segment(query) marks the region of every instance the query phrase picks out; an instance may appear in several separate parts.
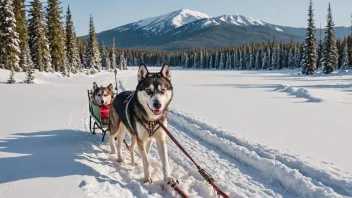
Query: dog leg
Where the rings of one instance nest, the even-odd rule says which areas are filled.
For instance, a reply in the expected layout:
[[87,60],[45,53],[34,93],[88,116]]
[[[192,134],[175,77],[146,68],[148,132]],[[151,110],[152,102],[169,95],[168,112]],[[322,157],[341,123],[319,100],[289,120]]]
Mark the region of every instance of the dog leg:
[[135,161],[135,153],[134,149],[137,142],[137,136],[135,135],[134,134],[131,138],[130,152],[131,160],[131,164],[132,166],[136,166],[138,165]]
[[169,164],[168,159],[168,152],[166,143],[165,138],[161,137],[160,139],[158,138],[156,142],[157,146],[157,149],[162,162],[163,169],[164,181],[168,184],[173,181],[173,182],[177,182],[176,181],[173,177],[170,176]]
[[138,149],[140,153],[143,163],[144,173],[144,182],[147,183],[153,183],[151,178],[150,173],[149,167],[150,165],[148,160],[147,155],[145,148],[145,146],[142,141],[138,140],[137,145],[138,143]]
[[109,136],[109,140],[110,150],[110,154],[115,154],[116,152],[114,140],[114,138],[110,133]]
[[152,142],[153,144],[153,140],[154,139],[150,138],[149,139],[147,142],[146,147],[146,151],[148,157],[151,148]]
[[125,129],[124,127],[120,125],[119,131],[117,137],[117,162],[122,163],[123,163],[124,159],[123,161],[122,154],[122,142],[125,136]]

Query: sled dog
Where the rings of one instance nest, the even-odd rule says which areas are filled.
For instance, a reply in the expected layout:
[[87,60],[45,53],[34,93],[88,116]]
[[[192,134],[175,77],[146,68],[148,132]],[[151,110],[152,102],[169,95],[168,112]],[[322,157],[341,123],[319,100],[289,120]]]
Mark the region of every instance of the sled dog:
[[118,94],[115,98],[110,109],[109,120],[109,141],[111,153],[115,153],[115,147],[114,138],[117,137],[116,147],[117,147],[117,162],[123,162],[121,147],[126,131],[131,137],[131,144],[130,148],[131,162],[132,165],[136,165],[135,158],[134,147],[137,146],[143,162],[144,176],[144,182],[153,183],[150,172],[150,164],[148,159],[148,155],[153,141],[155,138],[158,153],[161,160],[164,179],[165,183],[176,182],[176,180],[170,176],[167,145],[165,140],[166,134],[160,126],[159,127],[158,120],[166,126],[167,126],[167,109],[173,97],[173,87],[171,81],[170,69],[168,64],[164,64],[160,72],[153,73],[149,72],[145,64],[141,63],[138,70],[137,85],[135,91],[125,91]]

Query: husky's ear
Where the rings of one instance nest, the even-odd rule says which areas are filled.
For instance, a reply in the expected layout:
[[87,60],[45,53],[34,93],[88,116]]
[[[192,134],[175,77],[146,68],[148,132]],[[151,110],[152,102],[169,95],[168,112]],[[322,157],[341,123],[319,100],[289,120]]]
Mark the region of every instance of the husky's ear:
[[148,73],[149,73],[147,67],[146,69],[146,65],[143,63],[141,63],[138,71],[138,82],[139,82],[145,79]]
[[109,85],[107,88],[112,92],[113,92],[113,86],[114,85],[110,84]]
[[171,77],[170,68],[168,64],[166,63],[165,63],[162,68],[161,70],[161,74],[164,75],[162,76],[171,81]]
[[95,91],[98,87],[98,86],[96,82],[93,82],[93,90]]

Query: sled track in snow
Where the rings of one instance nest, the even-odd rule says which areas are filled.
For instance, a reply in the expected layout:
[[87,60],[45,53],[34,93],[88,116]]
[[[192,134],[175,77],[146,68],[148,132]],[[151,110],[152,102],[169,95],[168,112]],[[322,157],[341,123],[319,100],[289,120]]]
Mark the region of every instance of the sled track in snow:
[[[238,148],[243,148],[258,155],[259,158],[270,160],[277,164],[280,163],[290,169],[296,170],[313,183],[318,186],[331,188],[338,193],[345,196],[352,196],[352,178],[347,176],[341,176],[342,171],[335,169],[329,171],[325,171],[320,169],[289,154],[281,154],[279,151],[267,148],[263,146],[251,143],[217,127],[211,125],[193,115],[184,113],[174,109],[170,109],[169,112],[170,118],[177,123],[184,122],[189,128],[185,129],[191,132],[196,130],[195,134],[202,138],[205,137],[216,137],[217,142],[227,142],[230,144],[238,146]],[[249,162],[248,166],[255,166]],[[236,156],[237,159],[239,156]]]

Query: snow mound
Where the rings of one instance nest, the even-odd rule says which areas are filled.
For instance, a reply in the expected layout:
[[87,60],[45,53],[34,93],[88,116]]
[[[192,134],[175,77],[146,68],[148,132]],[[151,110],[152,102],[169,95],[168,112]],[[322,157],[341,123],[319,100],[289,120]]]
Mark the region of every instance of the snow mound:
[[323,102],[323,99],[321,98],[316,97],[309,93],[309,91],[303,88],[298,88],[290,86],[280,85],[279,84],[275,90],[275,91],[279,91],[289,93],[289,95],[292,95],[298,98],[303,98],[307,99],[307,102],[314,102],[316,103]]

